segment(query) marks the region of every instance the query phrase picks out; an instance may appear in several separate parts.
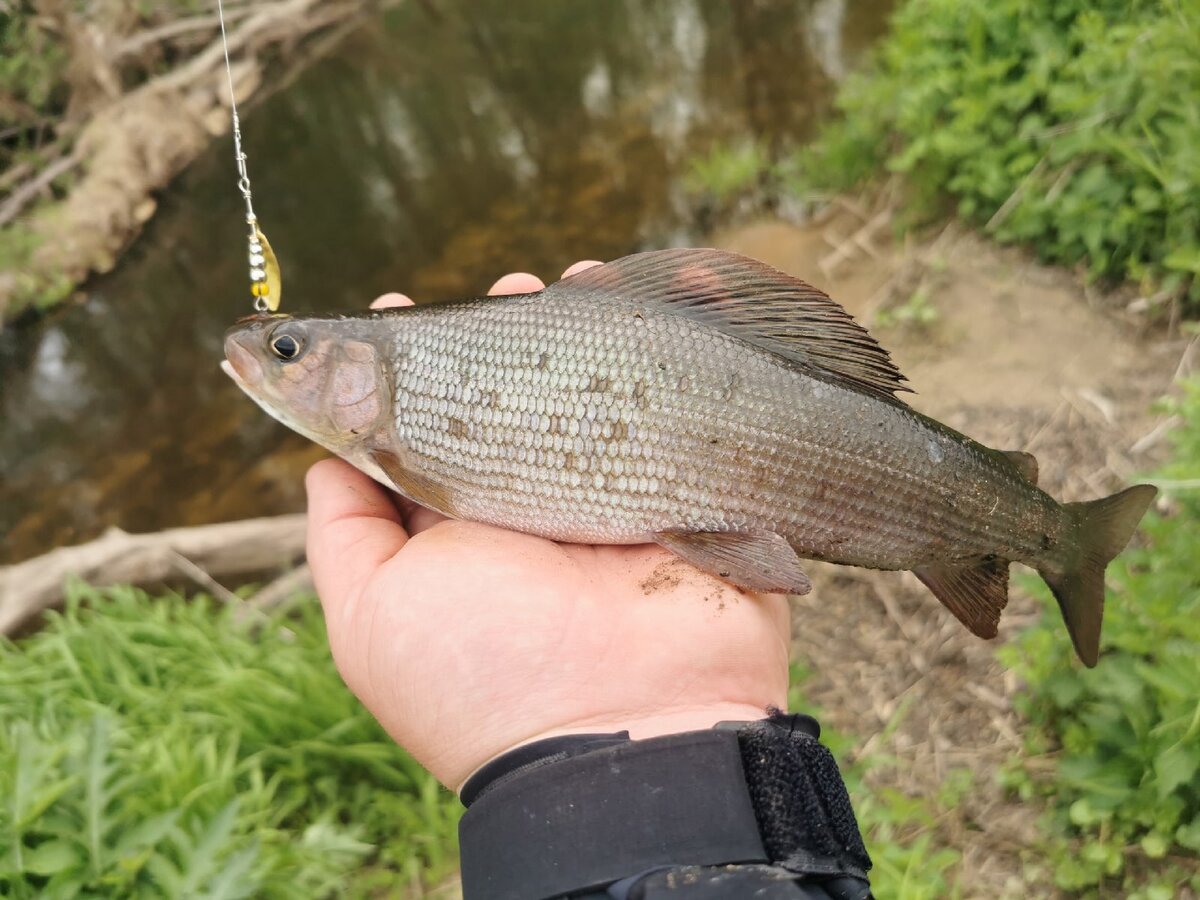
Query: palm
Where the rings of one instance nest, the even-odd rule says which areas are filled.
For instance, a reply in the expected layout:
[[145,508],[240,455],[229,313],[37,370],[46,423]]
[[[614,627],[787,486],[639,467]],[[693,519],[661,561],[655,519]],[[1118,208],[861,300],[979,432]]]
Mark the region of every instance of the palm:
[[445,520],[427,510],[399,501],[344,462],[319,463],[309,475],[310,513],[309,556],[326,614],[334,657],[346,681],[390,733],[444,783],[457,788],[481,763],[521,743],[555,734],[629,729],[636,737],[706,727],[719,720],[757,718],[769,706],[783,706],[786,698],[788,614],[782,597],[746,594],[652,545],[604,546],[565,544],[476,523]]

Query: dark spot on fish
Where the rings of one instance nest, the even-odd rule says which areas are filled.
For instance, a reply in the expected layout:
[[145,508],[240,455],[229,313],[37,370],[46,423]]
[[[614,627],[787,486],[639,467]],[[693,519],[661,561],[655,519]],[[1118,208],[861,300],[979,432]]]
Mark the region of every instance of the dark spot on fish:
[[722,400],[726,402],[732,400],[738,381],[738,373],[731,373],[729,379],[722,396]]
[[723,570],[716,573],[722,578],[728,578],[731,573],[727,570]]
[[494,389],[483,394],[480,401],[481,406],[486,407],[493,407],[499,404],[499,392]]
[[667,368],[666,364],[660,361],[657,365],[660,370],[665,371]]
[[567,452],[564,457],[564,469],[570,470],[577,467],[577,460],[576,455],[572,452]]
[[623,440],[627,438],[629,433],[628,423],[623,420],[619,420],[613,424],[611,436],[613,440]]
[[1054,544],[1053,539],[1047,534],[1042,534],[1040,538],[1042,551],[1048,550],[1052,548]]
[[712,445],[716,445],[719,443],[719,439],[714,437],[709,440],[709,444]]
[[448,422],[447,432],[450,436],[458,438],[468,438],[470,431],[469,426],[467,422],[459,418],[451,417]]
[[588,384],[585,390],[592,392],[602,393],[608,390],[610,386],[610,379],[593,374],[590,379]]
[[548,353],[543,351],[539,355],[535,365],[537,369],[542,370],[546,368],[548,361]]

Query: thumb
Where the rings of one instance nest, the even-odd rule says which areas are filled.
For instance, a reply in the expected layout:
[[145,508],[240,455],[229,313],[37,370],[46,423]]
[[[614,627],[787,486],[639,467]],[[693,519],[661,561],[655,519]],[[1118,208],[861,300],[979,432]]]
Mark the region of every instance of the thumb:
[[315,463],[306,476],[308,504],[307,555],[331,634],[353,610],[367,583],[379,568],[396,554],[409,539],[398,512],[385,490],[368,477],[340,459],[331,459]]

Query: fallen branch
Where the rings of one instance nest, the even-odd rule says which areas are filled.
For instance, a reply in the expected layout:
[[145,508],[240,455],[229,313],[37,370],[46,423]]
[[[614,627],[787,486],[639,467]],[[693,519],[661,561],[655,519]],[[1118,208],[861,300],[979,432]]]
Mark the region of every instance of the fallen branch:
[[234,615],[236,620],[242,621],[256,616],[261,617],[289,602],[298,595],[315,590],[310,567],[305,563],[283,574],[262,587],[245,602],[240,604]]
[[64,584],[73,576],[98,586],[123,583],[154,584],[183,576],[213,590],[214,579],[289,566],[303,555],[305,523],[304,515],[290,515],[195,527],[178,528],[156,533],[134,535],[112,528],[98,539],[77,546],[61,548],[17,564],[0,567],[0,634],[11,634],[62,601]]
[[4,227],[12,221],[56,179],[70,171],[82,162],[82,157],[76,152],[56,160],[45,168],[35,177],[16,188],[0,206],[0,227]]
[[[211,32],[219,29],[220,23],[218,16],[214,14],[202,14],[174,20],[158,27],[138,33],[125,41],[115,49],[110,58],[110,62],[119,62],[127,57],[137,55],[146,49],[159,43],[176,39],[189,34]],[[236,9],[226,9],[225,16],[227,24],[252,14],[255,10],[250,6]]]

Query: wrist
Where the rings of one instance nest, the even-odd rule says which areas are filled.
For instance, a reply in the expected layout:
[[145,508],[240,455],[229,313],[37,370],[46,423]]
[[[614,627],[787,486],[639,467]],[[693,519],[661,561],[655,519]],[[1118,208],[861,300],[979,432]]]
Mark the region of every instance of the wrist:
[[584,718],[533,733],[494,754],[466,775],[453,789],[461,796],[464,788],[472,779],[495,761],[521,748],[544,741],[575,735],[622,734],[633,740],[641,740],[668,735],[709,729],[721,722],[734,721],[750,721],[762,718],[770,713],[770,709],[755,704],[730,702],[672,708],[620,716],[607,715]]

